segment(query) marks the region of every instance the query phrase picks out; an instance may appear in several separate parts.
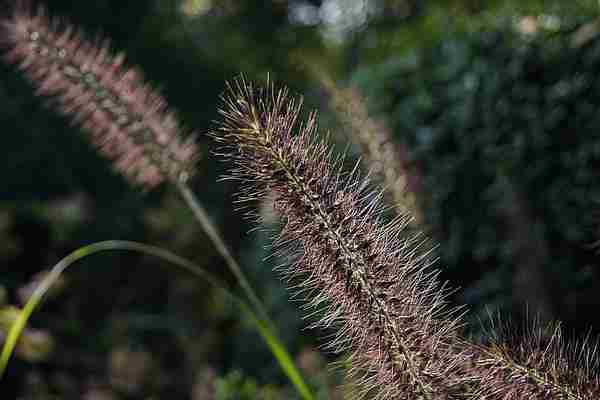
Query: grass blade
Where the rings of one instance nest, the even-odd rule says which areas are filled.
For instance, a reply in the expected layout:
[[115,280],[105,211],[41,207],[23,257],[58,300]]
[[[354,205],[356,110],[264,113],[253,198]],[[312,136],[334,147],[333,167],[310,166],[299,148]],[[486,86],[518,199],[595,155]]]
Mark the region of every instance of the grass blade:
[[255,325],[257,330],[278,362],[280,366],[303,400],[314,400],[315,398],[302,376],[289,353],[277,335],[270,327],[269,323],[258,316],[246,302],[233,293],[219,280],[191,261],[162,248],[131,241],[110,240],[95,243],[79,248],[68,255],[56,264],[40,283],[28,300],[18,317],[9,330],[0,355],[0,380],[3,375],[19,338],[33,312],[37,309],[43,297],[64,271],[68,267],[83,258],[102,251],[117,250],[134,251],[154,256],[177,266],[191,273],[198,278],[205,280],[219,289],[228,297],[233,300]]

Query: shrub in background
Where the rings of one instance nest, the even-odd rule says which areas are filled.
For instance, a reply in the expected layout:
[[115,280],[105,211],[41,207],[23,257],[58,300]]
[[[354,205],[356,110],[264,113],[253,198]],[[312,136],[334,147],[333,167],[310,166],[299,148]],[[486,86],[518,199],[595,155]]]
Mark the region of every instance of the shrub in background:
[[546,320],[558,318],[568,327],[584,331],[591,325],[598,329],[600,322],[595,311],[600,304],[594,288],[598,288],[597,255],[590,245],[597,240],[597,210],[600,191],[597,169],[600,158],[600,80],[597,72],[600,65],[600,39],[594,21],[567,21],[565,17],[559,30],[523,34],[509,24],[493,32],[461,33],[442,38],[436,45],[357,73],[354,79],[376,103],[375,108],[387,118],[393,128],[395,139],[407,148],[411,175],[419,181],[421,206],[428,226],[440,245],[439,251],[444,269],[443,276],[466,289],[457,300],[478,307],[507,310],[516,315],[524,312],[526,306]]

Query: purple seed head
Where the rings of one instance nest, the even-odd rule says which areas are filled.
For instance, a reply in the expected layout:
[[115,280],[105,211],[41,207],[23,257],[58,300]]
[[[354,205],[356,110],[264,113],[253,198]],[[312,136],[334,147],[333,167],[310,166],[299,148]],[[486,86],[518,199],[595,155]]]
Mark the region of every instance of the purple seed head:
[[277,92],[270,87],[258,90],[240,80],[234,84],[224,99],[223,124],[213,136],[224,145],[222,153],[237,165],[231,176],[249,184],[241,198],[250,199],[270,193],[275,194],[275,208],[284,224],[277,246],[292,257],[291,265],[285,269],[285,275],[307,300],[309,308],[319,308],[323,311],[316,325],[335,328],[338,332],[328,346],[335,351],[349,351],[353,370],[369,398],[384,399],[459,399],[469,378],[459,368],[468,358],[458,347],[459,317],[445,306],[446,291],[438,284],[435,271],[430,270],[428,259],[419,249],[420,238],[404,236],[407,221],[399,219],[385,224],[379,212],[380,195],[370,192],[365,181],[360,179],[355,171],[347,173],[341,170],[342,160],[334,160],[327,145],[317,140],[314,114],[303,126],[296,129],[301,104],[290,99],[285,89]]
[[110,51],[108,41],[87,41],[81,32],[76,32],[72,26],[56,19],[50,19],[43,7],[32,13],[29,1],[18,1],[11,15],[0,22],[2,45],[6,50],[3,58],[6,62],[17,65],[37,88],[36,95],[53,97],[59,111],[70,118],[91,134],[91,140],[103,154],[113,161],[116,169],[122,173],[132,182],[151,188],[166,180],[185,181],[192,175],[198,152],[192,135],[184,140],[181,135],[182,129],[175,114],[167,109],[166,100],[144,80],[139,69],[125,67],[123,54],[114,55]]

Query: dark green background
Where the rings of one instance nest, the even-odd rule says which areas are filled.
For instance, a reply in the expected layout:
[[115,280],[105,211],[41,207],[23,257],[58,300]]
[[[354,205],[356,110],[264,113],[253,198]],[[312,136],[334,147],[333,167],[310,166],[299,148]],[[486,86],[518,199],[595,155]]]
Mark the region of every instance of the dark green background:
[[[392,126],[396,141],[407,149],[410,171],[420,183],[419,198],[427,230],[437,243],[443,279],[463,288],[453,295],[452,302],[469,304],[469,330],[475,333],[489,312],[503,311],[503,318],[561,320],[569,336],[599,331],[600,286],[597,256],[600,147],[600,43],[597,1],[490,1],[482,8],[479,1],[353,0],[346,3],[373,6],[372,12],[336,22],[328,21],[336,1],[270,0],[266,1],[220,0],[195,2],[206,7],[192,18],[181,11],[182,1],[50,1],[50,14],[62,16],[91,34],[110,37],[114,49],[126,52],[129,64],[138,65],[178,112],[185,125],[197,133],[201,158],[192,185],[267,304],[293,354],[300,357],[306,373],[323,398],[330,398],[337,380],[320,372],[331,356],[314,354],[325,333],[302,329],[306,324],[271,268],[278,260],[264,262],[269,234],[248,231],[252,226],[232,204],[235,184],[216,180],[227,169],[211,152],[215,147],[205,133],[214,127],[224,82],[242,72],[250,80],[272,79],[304,95],[307,106],[320,109],[322,131],[340,129],[319,85],[302,66],[318,63],[342,85],[352,83],[363,91],[374,116]],[[80,398],[100,393],[112,399],[171,398],[200,399],[202,383],[217,380],[217,399],[264,398],[267,385],[280,397],[294,396],[274,360],[240,312],[210,287],[150,258],[129,254],[104,254],[88,258],[67,273],[66,286],[35,314],[31,324],[52,334],[57,346],[49,359],[38,364],[14,359],[2,384],[2,398]],[[14,67],[0,66],[0,124],[2,131],[0,166],[0,283],[8,290],[10,303],[19,305],[18,292],[38,271],[48,268],[78,246],[105,239],[127,239],[156,244],[187,256],[231,284],[234,280],[175,192],[164,186],[147,194],[129,186],[89,144],[85,135],[45,105]],[[538,32],[524,35],[518,28],[525,15],[536,19]],[[139,384],[126,386],[138,378],[118,375],[124,371],[140,374]],[[136,362],[152,366],[140,373]],[[119,357],[128,361],[118,369]]]

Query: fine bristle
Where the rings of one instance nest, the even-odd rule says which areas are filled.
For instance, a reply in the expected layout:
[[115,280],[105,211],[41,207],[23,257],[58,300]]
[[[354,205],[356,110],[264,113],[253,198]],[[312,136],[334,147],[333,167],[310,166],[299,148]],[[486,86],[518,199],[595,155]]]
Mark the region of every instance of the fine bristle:
[[579,342],[565,340],[559,324],[541,325],[537,320],[522,327],[500,321],[496,318],[491,318],[488,322],[487,335],[483,343],[475,349],[471,373],[478,378],[478,396],[487,399],[523,400],[591,400],[600,398],[600,367],[596,343],[589,338]]

